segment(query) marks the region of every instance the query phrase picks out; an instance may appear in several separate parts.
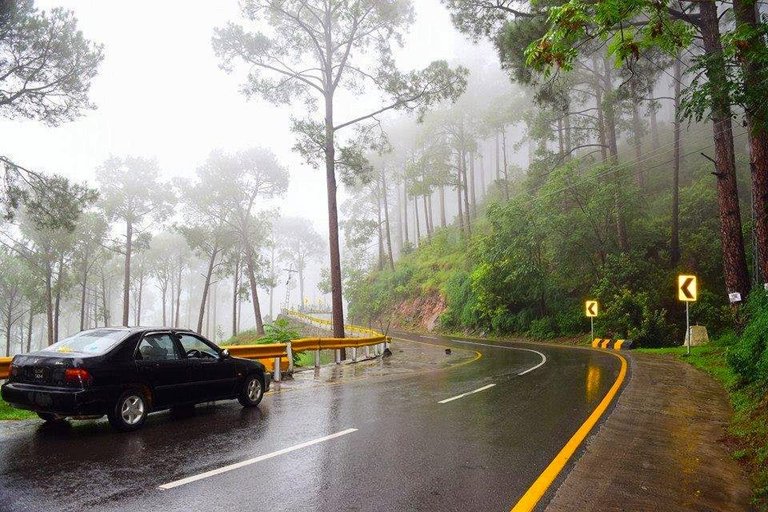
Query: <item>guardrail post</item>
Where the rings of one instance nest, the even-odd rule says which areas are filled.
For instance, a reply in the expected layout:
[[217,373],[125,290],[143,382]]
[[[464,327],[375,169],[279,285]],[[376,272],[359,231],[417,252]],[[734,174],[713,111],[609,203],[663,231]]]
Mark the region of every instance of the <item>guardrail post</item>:
[[281,357],[277,357],[275,358],[274,367],[274,381],[279,382],[281,379],[281,370],[280,366],[281,360],[280,362]]
[[389,344],[388,342],[389,340],[390,339],[385,337],[384,346],[384,350],[386,350],[389,348]]
[[286,350],[287,348],[288,366],[288,372],[291,373],[293,372],[294,366],[292,348],[292,344],[290,340],[285,344],[287,345]]
[[340,364],[341,362],[341,356],[340,351],[339,349],[335,349],[335,362],[336,364]]
[[318,349],[316,350],[315,351],[315,368],[319,368],[320,366],[320,350]]
[[370,358],[370,347],[366,345],[365,348],[365,359]]
[[352,356],[353,362],[357,362],[357,349],[358,348],[354,347],[350,350],[352,350]]

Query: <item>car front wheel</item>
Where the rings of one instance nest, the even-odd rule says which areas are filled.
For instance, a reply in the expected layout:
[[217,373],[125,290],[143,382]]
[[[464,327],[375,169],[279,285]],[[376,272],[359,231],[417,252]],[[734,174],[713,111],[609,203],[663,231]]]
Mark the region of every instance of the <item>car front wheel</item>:
[[144,394],[138,390],[132,389],[123,393],[118,399],[113,409],[109,412],[108,417],[110,424],[115,428],[122,431],[131,431],[140,428],[143,424],[146,418],[148,411],[146,400]]
[[243,407],[256,407],[260,402],[263,396],[263,386],[262,382],[257,375],[249,375],[245,380],[238,396],[238,400]]

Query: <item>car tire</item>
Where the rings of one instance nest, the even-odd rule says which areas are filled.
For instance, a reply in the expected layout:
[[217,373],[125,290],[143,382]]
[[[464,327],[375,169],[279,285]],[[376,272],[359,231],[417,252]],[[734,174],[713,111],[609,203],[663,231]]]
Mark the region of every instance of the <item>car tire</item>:
[[238,402],[244,407],[257,407],[263,398],[263,381],[257,374],[251,374],[246,377],[241,387],[241,389],[238,395]]
[[143,424],[148,413],[148,409],[147,398],[143,392],[137,389],[128,389],[120,395],[114,407],[109,411],[108,416],[109,423],[116,429],[125,432],[139,429]]
[[39,412],[37,414],[41,419],[47,423],[60,423],[65,421],[65,417],[52,413]]

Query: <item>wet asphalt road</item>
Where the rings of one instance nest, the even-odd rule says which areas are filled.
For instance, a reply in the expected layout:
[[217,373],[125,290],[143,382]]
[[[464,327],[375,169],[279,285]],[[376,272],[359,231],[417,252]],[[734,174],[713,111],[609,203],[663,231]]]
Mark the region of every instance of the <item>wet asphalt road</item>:
[[[259,409],[244,410],[235,401],[202,406],[183,418],[164,413],[151,416],[141,431],[125,434],[114,433],[105,421],[81,423],[68,428],[46,428],[36,421],[0,427],[0,511],[102,510],[161,511],[217,510],[398,511],[422,510],[501,511],[510,509],[588,416],[613,383],[619,371],[620,360],[604,352],[525,344],[508,344],[503,347],[475,346],[452,341],[414,337],[423,341],[479,351],[483,357],[468,364],[423,374],[395,375],[267,394]],[[159,490],[158,486],[346,430],[358,429],[352,433],[168,490]],[[496,386],[444,404],[439,401],[492,384]]]

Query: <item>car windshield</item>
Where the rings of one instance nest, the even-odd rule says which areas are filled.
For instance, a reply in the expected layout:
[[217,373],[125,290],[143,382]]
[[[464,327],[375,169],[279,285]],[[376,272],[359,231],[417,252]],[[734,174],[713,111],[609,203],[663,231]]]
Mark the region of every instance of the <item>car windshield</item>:
[[100,329],[96,330],[84,331],[72,336],[64,339],[44,349],[44,351],[49,352],[67,353],[74,352],[92,354],[103,354],[112,348],[125,338],[127,333],[123,330],[107,329]]

